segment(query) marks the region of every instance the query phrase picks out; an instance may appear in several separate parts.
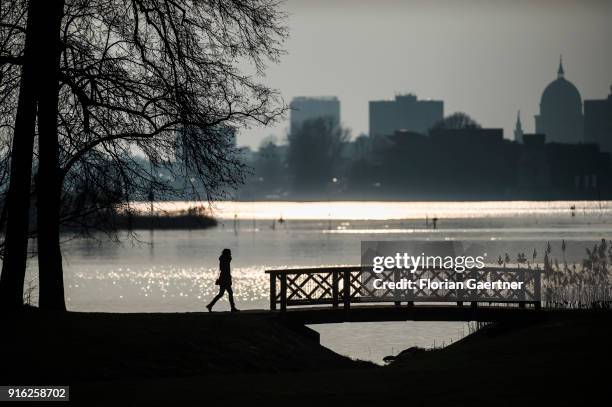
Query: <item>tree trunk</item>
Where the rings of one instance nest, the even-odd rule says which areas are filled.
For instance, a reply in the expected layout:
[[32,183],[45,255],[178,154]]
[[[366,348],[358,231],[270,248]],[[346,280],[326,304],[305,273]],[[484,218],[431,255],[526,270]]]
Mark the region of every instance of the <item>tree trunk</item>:
[[60,39],[61,20],[63,15],[64,0],[44,0],[44,4],[46,18],[40,24],[39,29],[43,38],[47,38],[47,46],[42,50],[38,91],[38,119],[39,163],[36,181],[37,220],[39,276],[39,307],[43,309],[66,310],[64,295],[63,273],[60,243],[60,204],[62,187],[58,159],[59,150],[57,121],[58,111],[60,56],[62,49]]
[[36,101],[35,95],[36,87],[36,73],[37,51],[34,38],[35,34],[36,23],[32,12],[37,2],[30,2],[28,9],[28,17],[19,95],[11,154],[11,162],[9,188],[6,204],[7,210],[7,225],[5,237],[5,249],[0,280],[0,306],[5,309],[20,308],[23,304],[23,290],[27,260],[30,202],[33,148],[35,135]]

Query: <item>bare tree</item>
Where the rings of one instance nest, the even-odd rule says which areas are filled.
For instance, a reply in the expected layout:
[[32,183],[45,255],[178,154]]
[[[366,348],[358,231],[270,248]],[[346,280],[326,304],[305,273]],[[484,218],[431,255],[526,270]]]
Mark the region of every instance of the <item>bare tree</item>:
[[[13,307],[22,305],[27,252],[29,222],[30,196],[36,113],[36,99],[35,92],[37,85],[36,57],[42,46],[40,34],[34,29],[43,16],[35,2],[31,3],[27,10],[27,23],[24,23],[25,7],[15,2],[13,6],[21,10],[16,14],[2,10],[2,17],[7,19],[2,22],[2,42],[7,48],[2,51],[3,72],[5,65],[21,64],[21,74],[18,93],[18,101],[14,111],[14,126],[12,140],[10,166],[10,180],[6,197],[5,207],[7,218],[4,246],[5,250],[0,278],[0,305],[4,307]],[[7,98],[9,103],[14,90],[8,88]],[[16,45],[20,38],[23,42],[22,46]]]
[[46,42],[37,55],[38,63],[38,85],[36,91],[38,107],[38,166],[35,185],[36,189],[38,250],[39,270],[39,307],[48,309],[65,310],[62,260],[60,244],[60,206],[62,190],[59,163],[59,145],[58,122],[60,78],[60,59],[62,47],[60,40],[60,33],[64,7],[64,0],[46,0],[44,8],[39,4],[33,6],[44,11],[44,16],[35,28]]
[[[0,201],[2,205],[2,211],[0,217],[0,230],[4,231],[7,218],[7,207],[6,203],[8,190],[12,140],[15,127],[15,116],[17,109],[20,85],[21,67],[19,63],[23,57],[23,52],[27,12],[22,1],[8,0],[0,3]],[[3,240],[0,250],[5,246]]]
[[461,112],[457,112],[450,115],[439,121],[433,125],[432,130],[445,129],[474,129],[481,128],[481,126],[478,122],[468,115]]
[[[277,61],[282,52],[281,46],[286,33],[277,3],[269,0],[132,0],[67,0],[63,8],[59,30],[46,38],[58,38],[58,48],[47,49],[47,68],[52,69],[56,57],[59,62],[57,77],[50,73],[41,76],[45,81],[38,100],[38,152],[36,184],[38,248],[45,247],[45,261],[39,261],[41,307],[64,309],[59,226],[62,221],[78,222],[83,215],[142,198],[153,190],[160,194],[202,191],[205,199],[212,200],[224,196],[230,187],[242,181],[243,164],[239,161],[226,129],[252,123],[267,124],[283,113],[284,109],[277,93],[255,81],[269,61]],[[156,175],[160,168],[185,181],[182,188],[159,179]],[[41,113],[51,115],[57,105],[56,121],[42,119]],[[249,66],[253,74],[241,73],[237,66]],[[94,180],[83,192],[83,179]],[[7,270],[6,274],[21,273],[25,268]],[[143,165],[138,155],[144,156],[148,165]],[[7,244],[5,256],[10,256]]]

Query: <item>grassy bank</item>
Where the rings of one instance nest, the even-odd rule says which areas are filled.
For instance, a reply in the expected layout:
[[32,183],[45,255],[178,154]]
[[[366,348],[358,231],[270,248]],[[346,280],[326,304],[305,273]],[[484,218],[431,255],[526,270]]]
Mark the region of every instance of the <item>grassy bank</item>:
[[146,377],[171,377],[248,372],[254,373],[305,370],[317,370],[353,367],[355,363],[321,346],[294,327],[281,323],[270,315],[246,312],[235,314],[226,313],[142,314],[64,313],[42,312],[33,310],[1,317],[2,334],[0,338],[1,381],[17,383],[35,382],[54,383],[99,380],[129,380]]
[[245,313],[237,314],[47,314],[31,312],[2,317],[3,332],[0,338],[1,383],[71,383],[72,399],[89,401],[88,405],[110,405],[128,397],[136,405],[182,405],[197,401],[203,405],[212,400],[233,404],[268,402],[294,404],[347,401],[361,406],[398,401],[412,405],[455,405],[511,406],[532,405],[541,400],[554,405],[584,405],[585,398],[594,398],[601,403],[607,396],[608,371],[611,360],[612,319],[609,313],[593,313],[570,319],[551,319],[521,323],[507,323],[490,326],[444,349],[419,353],[398,360],[390,366],[380,367],[353,361],[325,349],[271,315]]

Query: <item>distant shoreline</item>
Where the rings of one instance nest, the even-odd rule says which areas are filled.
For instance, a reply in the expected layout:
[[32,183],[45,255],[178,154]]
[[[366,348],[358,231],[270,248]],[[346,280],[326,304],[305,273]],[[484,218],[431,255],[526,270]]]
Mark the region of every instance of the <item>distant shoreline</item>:
[[205,229],[217,226],[218,223],[216,219],[210,216],[201,214],[162,214],[132,214],[128,215],[118,214],[115,217],[115,222],[118,229],[125,230],[175,230],[198,229]]

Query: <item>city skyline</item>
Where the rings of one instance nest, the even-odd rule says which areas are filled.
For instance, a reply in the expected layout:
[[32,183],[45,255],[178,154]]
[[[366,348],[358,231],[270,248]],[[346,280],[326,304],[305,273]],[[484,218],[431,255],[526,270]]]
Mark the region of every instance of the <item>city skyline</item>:
[[[521,110],[523,128],[526,133],[534,132],[542,91],[556,77],[559,58],[562,54],[567,78],[576,85],[584,100],[607,98],[612,81],[612,53],[607,45],[612,33],[606,22],[612,18],[612,3],[603,1],[559,1],[551,8],[550,1],[521,2],[510,4],[498,1],[485,3],[477,0],[462,2],[460,6],[444,1],[430,4],[417,0],[400,3],[386,0],[374,7],[364,2],[313,2],[306,6],[296,1],[286,2],[290,38],[286,45],[288,54],[282,57],[279,64],[270,66],[264,82],[280,91],[287,105],[296,96],[334,95],[340,100],[342,125],[351,129],[353,139],[361,133],[368,133],[368,102],[375,100],[392,100],[396,94],[414,93],[421,99],[444,100],[446,115],[459,111],[467,113],[486,127],[502,127],[506,139],[512,139],[517,110]],[[272,135],[282,143],[289,129],[289,113],[286,118],[273,126],[239,130],[238,145],[257,148],[262,139]],[[472,47],[464,47],[471,40]],[[410,52],[397,52],[403,48]]]

